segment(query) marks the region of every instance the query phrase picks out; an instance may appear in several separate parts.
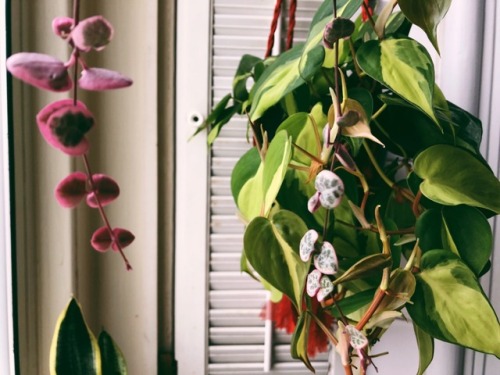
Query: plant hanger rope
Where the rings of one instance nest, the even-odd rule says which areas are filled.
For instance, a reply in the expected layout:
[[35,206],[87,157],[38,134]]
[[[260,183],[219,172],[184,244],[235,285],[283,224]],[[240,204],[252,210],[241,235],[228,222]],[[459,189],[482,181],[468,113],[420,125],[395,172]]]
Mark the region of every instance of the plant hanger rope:
[[[274,45],[275,35],[277,27],[283,4],[283,0],[277,0],[275,6],[274,10],[273,17],[270,28],[265,56],[267,58],[271,56]],[[293,44],[293,39],[295,23],[295,16],[297,5],[297,0],[291,0],[289,8],[288,17],[289,18],[288,23],[286,45],[286,50],[291,48]]]

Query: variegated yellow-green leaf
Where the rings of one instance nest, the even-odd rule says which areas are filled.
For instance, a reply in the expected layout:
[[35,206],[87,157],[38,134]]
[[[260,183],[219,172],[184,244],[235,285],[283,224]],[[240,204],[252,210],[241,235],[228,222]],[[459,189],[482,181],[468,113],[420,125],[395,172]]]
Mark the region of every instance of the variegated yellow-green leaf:
[[485,295],[478,280],[472,271],[462,262],[458,256],[449,251],[437,249],[427,252],[422,256],[420,266],[422,271],[416,275],[417,286],[412,300],[413,304],[407,304],[406,307],[415,323],[425,332],[438,339],[456,344],[500,357],[500,323],[488,299]]
[[398,39],[387,39],[380,41],[369,41],[365,43],[358,49],[356,57],[360,68],[368,75],[393,91],[425,113],[439,126],[433,110],[434,68],[432,60],[425,48],[414,40],[405,38]]
[[433,337],[428,334],[421,329],[414,323],[413,324],[414,330],[416,338],[419,354],[419,366],[418,370],[417,375],[424,375],[425,371],[432,361],[434,353],[434,342]]
[[[305,45],[297,45],[290,50],[280,55],[265,71],[252,88],[250,95],[252,103],[250,114],[250,120],[255,121],[261,117],[270,108],[276,104],[289,93],[306,82],[301,75],[304,74],[307,78],[312,76],[315,72],[320,70],[322,65],[319,61],[319,57],[324,55],[324,51],[320,51],[317,47],[322,41],[324,27],[333,18],[332,5],[326,3],[318,9],[317,15],[313,20],[309,34]],[[339,0],[337,4],[338,8],[338,16],[349,18],[358,10],[362,0]]]
[[282,184],[291,158],[291,139],[286,131],[282,131],[275,135],[275,136],[271,142],[268,150],[266,154],[264,163],[262,187],[263,190],[264,202],[263,212],[266,216],[274,202]]
[[455,205],[464,204],[472,206],[485,208],[500,214],[500,182],[495,176],[492,171],[468,151],[449,145],[435,145],[428,148],[418,155],[414,164],[414,170],[417,175],[424,180],[420,186],[422,193],[431,200],[444,205]]
[[285,130],[277,134],[270,144],[264,161],[261,160],[257,150],[252,149],[240,159],[233,170],[231,181],[231,187],[234,199],[242,215],[247,221],[251,221],[255,216],[266,216],[275,200],[285,176],[289,162],[291,158],[291,142]]
[[98,341],[99,347],[101,352],[102,362],[102,375],[127,375],[128,373],[125,359],[119,347],[111,337],[106,331],[102,331],[99,336]]
[[311,320],[311,316],[306,312],[300,315],[294,332],[292,336],[291,345],[291,353],[292,357],[296,359],[300,359],[307,367],[314,374],[315,370],[310,361],[308,357],[307,350],[307,344],[308,340],[309,328]]
[[58,319],[54,333],[50,350],[50,375],[102,375],[101,362],[101,356],[98,343],[95,337],[86,324],[82,314],[81,309],[76,299],[72,298],[67,306],[61,313]]
[[398,0],[398,3],[402,11],[409,20],[414,24],[420,27],[427,35],[429,39],[438,52],[439,54],[439,49],[437,39],[437,26],[446,14],[451,4],[451,0],[421,0],[417,1],[411,0]]
[[300,217],[290,211],[280,210],[269,219],[262,217],[256,217],[247,227],[244,236],[244,253],[255,271],[276,289],[287,295],[299,311],[303,308],[301,302],[310,262],[303,262],[298,252],[301,238],[308,229]]

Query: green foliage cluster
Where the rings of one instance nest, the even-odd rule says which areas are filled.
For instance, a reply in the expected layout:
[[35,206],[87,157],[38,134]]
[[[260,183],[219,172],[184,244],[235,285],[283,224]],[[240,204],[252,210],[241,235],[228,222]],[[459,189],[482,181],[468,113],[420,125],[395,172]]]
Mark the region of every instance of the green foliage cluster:
[[[311,367],[306,350],[309,321],[315,318],[310,306],[311,297],[305,293],[308,274],[314,267],[311,260],[302,261],[299,251],[301,239],[311,228],[319,233],[319,245],[324,241],[332,242],[337,255],[339,272],[328,277],[334,289],[322,307],[345,325],[355,326],[370,342],[365,355],[394,320],[406,310],[412,318],[421,356],[419,374],[423,373],[432,359],[434,338],[500,357],[500,327],[498,319],[479,282],[479,277],[489,270],[492,247],[492,233],[487,219],[500,212],[500,183],[479,153],[482,131],[481,121],[447,100],[435,82],[433,62],[425,48],[407,35],[413,24],[422,27],[437,50],[436,28],[450,6],[451,0],[392,1],[380,12],[364,23],[357,11],[364,5],[362,0],[337,0],[335,10],[331,0],[326,0],[316,12],[306,41],[275,57],[264,59],[248,55],[242,57],[233,82],[233,92],[221,100],[198,131],[209,128],[208,143],[215,141],[222,128],[236,113],[248,116],[254,147],[241,157],[233,170],[231,188],[239,213],[246,223],[241,267],[272,291],[275,299],[285,295],[293,302],[299,317],[292,345],[292,355]],[[308,210],[308,200],[316,193],[315,178],[321,170],[333,170],[343,181],[346,190],[340,205],[333,209]],[[336,32],[349,32],[348,36],[324,35],[326,27],[331,29],[337,19],[343,20]],[[340,345],[342,337],[331,334],[332,343]],[[322,43],[324,37],[335,37],[332,43]],[[346,356],[352,356],[353,342]],[[250,78],[254,85],[247,89]]]

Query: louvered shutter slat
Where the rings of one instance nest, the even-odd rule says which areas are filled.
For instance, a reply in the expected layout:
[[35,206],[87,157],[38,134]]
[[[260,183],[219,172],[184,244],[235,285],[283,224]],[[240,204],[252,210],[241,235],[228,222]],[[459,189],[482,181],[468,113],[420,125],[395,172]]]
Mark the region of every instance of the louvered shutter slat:
[[[261,374],[271,361],[272,374],[307,374],[303,364],[290,358],[290,335],[280,331],[270,332],[270,325],[259,317],[265,303],[267,293],[259,283],[240,271],[240,262],[244,225],[238,218],[236,206],[231,195],[230,176],[236,162],[249,148],[246,117],[234,117],[222,130],[211,149],[210,174],[210,231],[208,325],[208,371],[210,375],[227,374]],[[213,0],[212,71],[212,104],[216,105],[232,88],[233,77],[242,54],[250,54],[262,57],[265,52],[270,23],[274,8],[275,0]],[[299,0],[296,18],[295,42],[304,41],[307,37],[308,25],[320,0]],[[324,374],[327,367],[327,355],[316,358],[313,365]],[[284,17],[288,14],[285,8]]]

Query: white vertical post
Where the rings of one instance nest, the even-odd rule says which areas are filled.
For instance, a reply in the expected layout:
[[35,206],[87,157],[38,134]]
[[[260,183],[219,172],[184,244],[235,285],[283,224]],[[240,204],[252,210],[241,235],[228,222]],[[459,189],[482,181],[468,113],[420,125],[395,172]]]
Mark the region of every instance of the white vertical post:
[[12,281],[11,266],[10,205],[9,182],[8,131],[7,96],[6,67],[5,68],[6,52],[6,8],[4,0],[0,7],[0,373],[6,375],[15,373],[14,366],[13,336],[12,301]]

